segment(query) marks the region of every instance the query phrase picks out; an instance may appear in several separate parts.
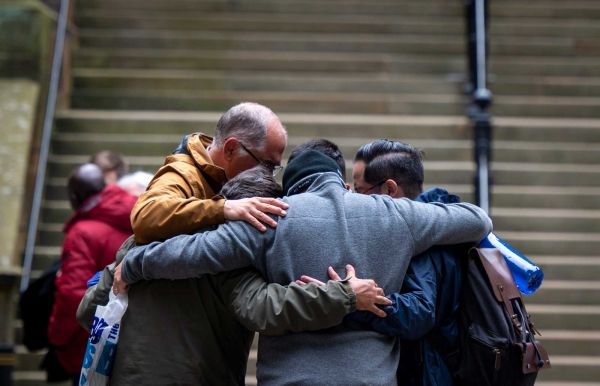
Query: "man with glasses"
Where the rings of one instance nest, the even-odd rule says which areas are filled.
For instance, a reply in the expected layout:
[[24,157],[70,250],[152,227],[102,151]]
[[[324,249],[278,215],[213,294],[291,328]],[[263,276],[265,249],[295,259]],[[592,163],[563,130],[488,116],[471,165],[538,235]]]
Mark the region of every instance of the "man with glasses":
[[[461,283],[460,257],[465,256],[468,246],[456,245],[443,247],[436,246],[411,260],[400,292],[388,295],[394,302],[394,306],[385,309],[389,315],[385,318],[372,318],[364,313],[355,313],[349,317],[348,323],[356,323],[360,326],[373,329],[384,334],[401,337],[402,341],[402,350],[398,372],[399,385],[406,386],[441,385],[450,386],[454,384],[452,370],[458,361],[458,317]],[[406,198],[423,202],[460,203],[459,198],[443,189],[436,188],[423,192],[424,172],[421,151],[406,143],[382,139],[361,146],[355,157],[353,170],[354,188],[358,193],[390,196],[394,198]]]

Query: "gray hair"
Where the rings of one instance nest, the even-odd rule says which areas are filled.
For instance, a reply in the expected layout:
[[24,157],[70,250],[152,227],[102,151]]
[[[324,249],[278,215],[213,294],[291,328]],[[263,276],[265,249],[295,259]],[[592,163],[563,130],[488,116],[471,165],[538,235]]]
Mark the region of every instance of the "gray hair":
[[268,124],[273,120],[279,121],[279,119],[272,110],[260,104],[248,102],[244,102],[232,107],[222,115],[217,124],[214,139],[215,145],[221,147],[227,138],[234,137],[241,141],[245,145],[257,149],[264,149],[266,138]]

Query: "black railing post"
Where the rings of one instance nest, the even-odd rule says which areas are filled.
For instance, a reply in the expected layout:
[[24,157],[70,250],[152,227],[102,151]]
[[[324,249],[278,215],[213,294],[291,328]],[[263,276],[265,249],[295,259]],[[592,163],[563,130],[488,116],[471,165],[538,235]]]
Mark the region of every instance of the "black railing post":
[[471,99],[468,110],[468,115],[474,128],[474,159],[476,164],[475,187],[476,203],[489,214],[491,206],[491,194],[490,189],[491,183],[490,168],[492,131],[491,116],[488,109],[492,102],[492,94],[487,85],[487,49],[488,45],[487,30],[487,14],[488,4],[487,0],[466,0],[468,82],[465,88]]

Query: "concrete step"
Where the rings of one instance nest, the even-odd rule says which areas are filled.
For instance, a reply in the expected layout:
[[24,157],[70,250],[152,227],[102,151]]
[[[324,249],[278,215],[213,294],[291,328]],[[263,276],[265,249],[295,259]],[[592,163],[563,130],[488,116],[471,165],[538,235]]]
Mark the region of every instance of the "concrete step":
[[413,72],[451,71],[456,72],[463,70],[463,59],[458,55],[447,61],[440,61],[430,57],[423,58],[416,55],[404,55],[394,58],[392,54],[372,53],[365,54],[351,53],[342,53],[286,52],[238,50],[233,51],[219,50],[211,51],[205,50],[141,49],[112,50],[89,48],[81,48],[73,54],[73,67],[163,68],[205,70],[288,71],[310,72],[321,71],[342,73],[347,72],[367,72],[371,73],[384,72],[397,69]]
[[597,256],[597,252],[600,245],[600,235],[597,233],[578,233],[565,231],[563,232],[513,232],[506,230],[495,228],[496,232],[518,250],[528,256],[541,255],[547,255],[566,256],[575,255],[584,257],[592,257]]
[[[185,40],[180,39],[171,44],[167,43],[173,39],[156,39],[157,43],[121,46],[118,42],[113,46],[103,45],[108,48],[95,48],[95,50],[112,52],[118,49],[131,49],[145,47],[149,49],[183,49],[210,50],[227,49],[231,51],[240,50],[246,51],[251,50],[281,52],[363,52],[409,54],[452,55],[464,55],[466,49],[462,33],[449,34],[435,34],[413,33],[389,34],[383,37],[364,35],[329,34],[325,36],[317,34],[283,34],[277,33],[274,37],[272,31],[256,32],[247,30],[245,34],[230,34],[203,33],[209,26],[203,25],[202,30],[197,30],[195,40],[193,35],[188,35]],[[490,39],[490,55],[505,57],[510,56],[528,56],[557,57],[572,56],[597,57],[600,50],[600,38],[542,37],[531,37],[524,39],[518,36],[503,34]],[[175,22],[179,27],[187,22],[198,25],[207,24],[195,17],[190,16],[168,23],[162,15],[155,18],[140,19],[123,16],[122,24],[109,26],[113,28],[172,29]],[[307,20],[306,31],[321,32],[312,18]],[[350,25],[347,31],[338,31],[344,33],[359,32],[363,28]],[[324,20],[325,25],[328,29],[331,25],[329,20]],[[372,34],[379,31],[366,30],[361,32]],[[119,21],[117,17],[110,22]],[[297,23],[295,16],[293,23]]]
[[574,280],[595,281],[600,275],[600,257],[596,256],[531,256],[532,260],[544,270],[545,279],[550,280]]
[[596,356],[550,356],[552,369],[541,371],[539,377],[540,381],[550,381],[559,382],[560,385],[567,385],[574,380],[589,382],[596,382],[600,377],[600,357]]
[[492,186],[493,195],[492,202],[494,206],[501,207],[544,208],[596,209],[600,209],[600,204],[597,199],[598,188],[551,186],[525,186],[503,185],[503,186]]
[[75,88],[83,90],[134,89],[154,92],[158,90],[209,90],[214,89],[244,91],[297,91],[350,92],[411,93],[417,88],[423,92],[427,92],[445,94],[462,92],[462,74],[407,74],[395,75],[391,74],[353,73],[342,74],[314,73],[256,72],[227,72],[209,71],[128,69],[116,68],[108,69],[86,68],[78,68],[73,70]]
[[[91,27],[112,27],[126,25],[125,20],[129,21],[129,25],[141,26],[146,24],[148,20],[156,20],[159,26],[179,26],[179,28],[197,28],[198,24],[187,22],[192,15],[201,20],[208,19],[215,14],[219,16],[232,14],[245,16],[258,14],[267,15],[273,18],[300,16],[311,16],[334,19],[339,18],[360,19],[366,17],[380,17],[384,20],[393,15],[415,18],[423,17],[454,18],[461,20],[464,12],[460,4],[439,3],[435,6],[424,6],[420,4],[401,3],[391,8],[390,4],[354,3],[345,3],[341,7],[339,2],[281,2],[269,2],[239,2],[234,5],[221,3],[217,4],[199,3],[193,8],[181,8],[157,9],[147,8],[130,10],[126,8],[119,8],[120,4],[114,8],[80,9],[76,15],[76,24]],[[580,7],[556,3],[550,7],[545,4],[509,6],[502,4],[491,4],[490,17],[503,20],[534,19],[568,20],[575,17],[589,22],[600,15],[600,9],[596,6],[584,5]],[[115,15],[114,9],[120,9],[119,13]],[[115,19],[110,16],[119,16]]]
[[542,333],[546,330],[592,331],[597,328],[600,317],[600,306],[596,305],[577,305],[547,304],[535,304],[528,302],[525,306],[535,325]]
[[[78,9],[93,10],[109,10],[118,8],[143,11],[147,10],[170,11],[174,9],[189,10],[234,10],[238,12],[259,10],[263,12],[279,13],[283,11],[300,11],[310,13],[314,9],[320,13],[326,13],[328,9],[335,14],[346,11],[351,13],[362,14],[373,12],[387,13],[393,11],[397,13],[419,11],[420,14],[425,11],[441,16],[440,8],[457,9],[462,10],[461,5],[441,0],[434,0],[422,1],[418,5],[407,0],[391,0],[368,3],[357,1],[306,0],[300,1],[268,1],[262,0],[250,2],[243,2],[180,0],[167,4],[158,0],[150,0],[146,1],[132,0],[125,3],[114,0],[101,1],[97,0],[91,0],[82,4]],[[573,0],[568,3],[564,3],[559,0],[538,0],[526,3],[516,0],[504,0],[500,4],[492,3],[491,7],[492,12],[496,13],[496,8],[500,8],[506,12],[512,9],[516,9],[516,13],[521,17],[523,12],[529,12],[528,18],[539,14],[541,9],[549,8],[568,9],[597,9],[598,5],[592,0]],[[346,7],[339,7],[342,3]],[[323,8],[315,8],[319,5]],[[550,10],[544,13],[552,13]]]
[[[170,40],[174,46],[187,47],[197,47],[199,41],[209,42],[221,36],[227,46],[238,44],[237,40],[253,40],[260,35],[272,42],[281,40],[288,37],[290,41],[316,35],[324,40],[341,39],[346,35],[352,34],[359,41],[385,45],[390,43],[390,36],[427,34],[432,35],[461,35],[464,31],[463,23],[457,23],[455,18],[442,19],[433,17],[405,17],[401,15],[387,16],[371,16],[365,15],[352,17],[296,14],[274,16],[266,14],[234,14],[220,13],[192,15],[180,12],[178,16],[187,19],[194,17],[200,21],[196,24],[170,25],[166,27],[127,25],[122,27],[114,26],[108,27],[101,25],[94,27],[85,26],[80,32],[81,45],[89,47],[111,47],[110,42],[115,47],[169,47],[163,45]],[[541,24],[523,31],[535,32],[540,36],[552,36],[547,25]],[[585,24],[576,29],[572,29],[573,36],[578,36],[579,31],[585,31],[594,36],[596,28],[591,24]],[[376,37],[381,37],[381,44],[376,41]],[[510,23],[502,26],[509,27]]]
[[[242,100],[250,100],[270,106],[275,110],[283,112],[349,113],[359,110],[372,114],[394,114],[429,115],[433,112],[442,115],[458,115],[465,111],[465,102],[460,94],[448,94],[444,95],[428,94],[415,95],[399,94],[390,95],[365,93],[329,93],[307,92],[253,92],[197,90],[191,91],[169,90],[161,90],[151,94],[147,92],[123,89],[111,90],[73,90],[73,108],[88,108],[156,110],[164,109],[173,110],[224,110]],[[582,106],[573,106],[574,110],[582,109]],[[516,106],[518,111],[526,108]],[[559,108],[566,115],[570,115],[563,109]]]
[[17,371],[13,373],[13,385],[16,386],[68,386],[72,385],[72,382],[66,382],[46,383],[46,376],[45,372],[39,371]]
[[600,356],[600,332],[596,330],[594,331],[580,331],[558,330],[544,330],[541,337],[538,338],[551,355],[551,361],[554,356]]
[[[177,26],[172,29],[157,29],[153,27],[149,29],[127,27],[123,28],[88,28],[84,25],[79,32],[80,42],[83,46],[108,47],[139,47],[144,46],[159,47],[168,40],[174,45],[189,44],[198,39],[204,38],[196,33],[200,28],[207,34],[222,32],[237,33],[241,31],[252,33],[271,32],[271,39],[277,39],[285,33],[306,33],[310,34],[318,32],[328,35],[359,32],[361,37],[367,34],[377,34],[384,41],[390,33],[399,36],[406,34],[455,35],[464,34],[464,24],[457,21],[455,17],[435,17],[431,16],[407,17],[401,14],[391,15],[370,15],[363,13],[360,18],[355,15],[350,18],[340,18],[340,14],[331,15],[325,19],[323,13],[317,16],[296,14],[290,16],[262,14],[218,13],[209,18],[204,14],[198,18],[204,19],[204,23],[194,25],[184,30]],[[505,39],[509,36],[587,38],[600,36],[600,28],[594,20],[544,19],[528,18],[527,23],[509,18],[500,18],[496,17],[489,27],[491,40]],[[180,11],[182,15],[189,17],[189,11],[184,14]]]
[[[210,51],[162,49],[143,49],[111,50],[92,48],[81,48],[74,53],[74,67],[140,68],[214,70],[228,71],[233,70],[260,71],[295,71],[306,72],[325,71],[338,73],[349,72],[361,72],[376,73],[380,72],[411,73],[436,73],[440,74],[453,73],[465,73],[464,55],[416,54],[361,53],[287,52],[237,50],[233,51],[220,50]],[[490,58],[490,75],[498,74],[575,76],[600,76],[599,59],[587,57],[559,58],[529,55],[521,57],[500,57],[496,56]]]
[[574,232],[596,232],[600,233],[600,211],[586,209],[582,210],[539,208],[534,209],[526,208],[510,208],[494,207],[492,214],[495,228],[509,230],[513,232],[523,231],[524,232],[541,232],[545,231],[550,232],[559,232],[567,229]]
[[[547,280],[545,279],[541,288],[533,295],[527,298],[527,303],[544,304],[569,304],[592,305],[596,305],[600,304],[600,283],[596,281],[570,280]],[[596,269],[596,274],[600,273],[600,269]]]
[[[86,90],[74,89],[73,94],[73,107],[86,109],[90,108],[156,110],[224,110],[241,100],[251,100],[268,105],[281,112],[350,113],[358,110],[371,114],[444,115],[457,115],[464,113],[466,100],[460,93],[442,94],[426,94],[412,93],[394,94],[359,92],[348,93],[342,92],[278,91],[180,90],[167,89],[156,90],[150,93],[144,90],[118,89],[104,90],[100,89]],[[591,118],[600,118],[600,97],[526,96],[498,95],[491,110],[499,116],[556,117]]]
[[[311,17],[303,21],[301,17],[296,16],[291,20],[277,20],[273,24],[273,19],[259,20],[259,25],[252,28],[245,17],[243,25],[252,29],[246,30],[225,31],[211,30],[204,24],[202,30],[184,30],[154,29],[145,26],[135,29],[95,29],[83,31],[81,44],[86,47],[113,49],[135,48],[226,49],[287,51],[421,53],[450,54],[464,53],[465,45],[463,40],[464,32],[461,28],[453,32],[446,31],[437,24],[433,24],[434,33],[429,32],[429,24],[425,21],[385,25],[377,17],[376,30],[369,28],[365,31],[361,31],[361,25],[353,25],[347,22],[347,30],[328,32],[332,27],[332,20],[324,20],[320,22]],[[594,45],[600,45],[599,38],[559,36],[529,36],[525,40],[513,32],[508,24],[507,29],[490,38],[490,49],[493,54],[502,56],[511,55],[528,55],[555,56],[574,55],[597,56],[598,50]],[[462,23],[455,22],[453,26],[462,27]],[[398,23],[397,17],[392,17],[392,22]],[[187,14],[187,18],[198,19]],[[387,27],[388,31],[378,29]],[[597,34],[600,38],[600,28]]]
[[16,345],[15,350],[17,361],[15,367],[15,371],[32,371],[30,372],[40,371],[40,367],[44,357],[46,353],[46,350],[42,350],[35,352],[29,352],[26,347],[21,345]]
[[[52,265],[56,261],[60,260],[62,247],[61,248],[62,242],[60,244],[51,246],[45,246],[39,243],[35,245],[34,254],[34,258],[32,264],[32,269],[38,273],[36,276],[32,275],[32,277],[39,277],[39,274],[42,273]],[[60,233],[59,230],[55,232]]]
[[[413,138],[417,136],[422,139],[472,139],[472,131],[466,119],[462,116],[422,116],[359,114],[302,114],[278,113],[285,125],[290,136],[320,137]],[[133,133],[176,135],[181,135],[200,130],[209,134],[214,133],[214,127],[221,113],[217,112],[159,111],[78,110],[58,111],[57,131],[78,132]],[[585,142],[600,143],[600,119],[553,118],[501,117],[495,117],[494,122],[494,140],[511,141]]]
[[346,1],[342,3],[338,1],[285,1],[281,2],[273,1],[231,2],[216,1],[184,2],[178,1],[176,6],[168,7],[158,4],[151,4],[144,6],[133,4],[124,5],[112,3],[104,4],[85,4],[78,13],[78,21],[82,18],[103,18],[110,14],[110,10],[118,9],[132,15],[142,14],[147,15],[165,14],[172,17],[183,11],[200,14],[209,14],[213,12],[223,13],[244,14],[262,13],[273,16],[296,14],[300,15],[353,16],[371,15],[384,16],[395,14],[417,17],[422,16],[462,16],[462,7],[458,4],[454,4],[446,2],[427,2],[419,5],[405,1],[395,2],[390,1],[373,3],[356,1]]
[[[434,93],[445,94],[462,92],[464,76],[459,73],[453,74],[371,74],[357,73],[339,74],[313,73],[231,72],[180,70],[125,69],[121,68],[78,68],[73,70],[75,88],[82,90],[133,89],[154,93],[158,90],[195,90],[214,89],[244,91],[310,91],[345,92],[414,93],[415,88],[424,93]],[[495,95],[503,95],[594,96],[600,95],[600,78],[544,76],[539,77],[499,75],[492,78],[490,83]]]

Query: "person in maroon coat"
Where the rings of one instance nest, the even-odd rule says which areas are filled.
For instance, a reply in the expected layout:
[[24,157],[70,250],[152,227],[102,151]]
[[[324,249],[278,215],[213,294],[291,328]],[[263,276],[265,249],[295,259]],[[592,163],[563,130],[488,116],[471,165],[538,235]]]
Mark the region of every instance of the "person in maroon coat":
[[76,321],[76,310],[86,290],[88,279],[114,261],[116,253],[121,245],[132,233],[130,214],[137,198],[129,194],[115,184],[105,185],[101,169],[96,165],[88,163],[82,165],[75,170],[69,179],[68,184],[69,199],[75,212],[64,227],[65,237],[61,258],[61,267],[55,282],[55,300],[48,328],[48,338],[55,351],[57,360],[67,373],[77,379],[80,372],[86,346],[88,334]]

